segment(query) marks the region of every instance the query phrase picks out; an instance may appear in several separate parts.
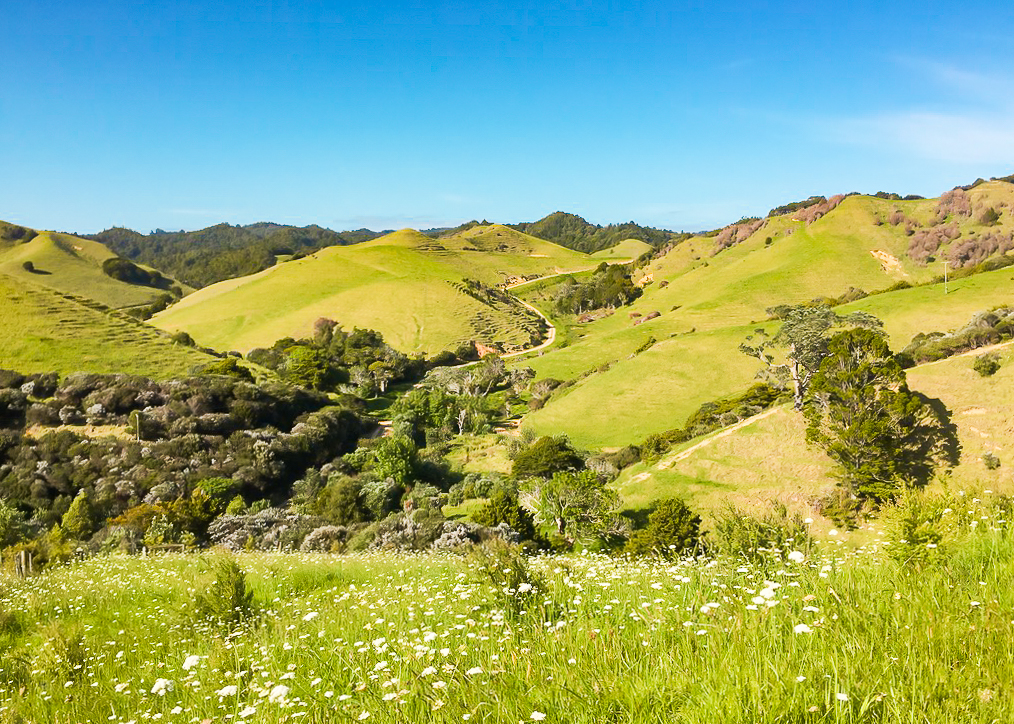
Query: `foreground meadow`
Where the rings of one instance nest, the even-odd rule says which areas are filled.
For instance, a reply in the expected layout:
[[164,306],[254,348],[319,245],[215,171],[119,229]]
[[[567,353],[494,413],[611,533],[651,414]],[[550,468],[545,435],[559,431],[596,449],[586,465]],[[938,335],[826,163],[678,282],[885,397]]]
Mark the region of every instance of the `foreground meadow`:
[[755,563],[732,559],[632,560],[595,555],[542,556],[523,564],[511,556],[243,554],[235,558],[253,591],[256,615],[235,626],[214,623],[195,612],[195,599],[206,595],[226,556],[215,553],[141,558],[99,557],[52,570],[28,580],[0,577],[0,722],[463,722],[1004,722],[1014,720],[1014,543],[1006,534],[1006,520],[974,520],[979,532],[937,561],[918,568],[894,562],[877,542],[856,550],[832,538],[811,551],[788,550]]

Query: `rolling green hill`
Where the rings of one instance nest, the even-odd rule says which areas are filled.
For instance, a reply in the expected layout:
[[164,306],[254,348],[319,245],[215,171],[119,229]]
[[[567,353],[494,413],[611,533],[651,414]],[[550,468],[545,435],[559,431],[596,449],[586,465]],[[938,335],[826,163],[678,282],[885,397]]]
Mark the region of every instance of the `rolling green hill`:
[[[646,434],[676,427],[703,402],[738,392],[750,383],[757,364],[737,351],[739,343],[769,317],[768,308],[825,297],[836,298],[856,289],[874,293],[900,283],[928,283],[943,272],[945,259],[953,271],[1012,248],[1014,185],[994,180],[967,190],[957,189],[938,199],[900,201],[863,196],[841,197],[768,219],[746,220],[713,234],[692,237],[641,269],[645,294],[628,309],[577,327],[570,344],[518,362],[533,367],[539,376],[578,381],[526,420],[537,432],[567,432],[576,443],[592,448],[613,447],[640,441]],[[944,297],[942,285],[923,286],[870,296],[847,305],[843,310],[864,309],[883,319],[895,349],[901,349],[915,333],[950,329],[964,323],[974,312],[1012,301],[1012,269],[1003,269],[951,282],[951,293]],[[995,221],[983,217],[990,208],[997,212]]]
[[471,340],[486,343],[502,343],[506,349],[528,346],[541,335],[539,318],[494,288],[513,280],[596,266],[596,259],[497,224],[472,227],[437,239],[408,229],[349,247],[331,247],[250,276],[224,281],[201,290],[152,319],[154,324],[169,331],[185,330],[201,343],[220,349],[246,350],[271,344],[282,337],[308,335],[316,318],[330,317],[348,328],[356,326],[380,330],[391,345],[407,352],[435,352]]
[[654,248],[647,243],[638,239],[627,239],[618,243],[614,246],[597,251],[591,255],[593,258],[607,261],[623,259],[635,259]]
[[201,287],[221,280],[254,273],[273,266],[278,257],[310,252],[330,246],[352,244],[378,237],[380,233],[364,229],[340,233],[314,225],[299,227],[262,222],[245,226],[222,224],[190,232],[172,232],[157,230],[147,235],[123,228],[112,228],[88,237],[105,244],[115,252],[138,263],[149,264],[195,287]]
[[194,366],[210,362],[215,358],[196,350],[173,343],[167,335],[122,313],[111,310],[84,297],[59,293],[26,279],[0,274],[0,357],[0,368],[13,369],[23,373],[52,371],[67,373],[80,371],[109,373],[120,372],[163,378],[186,376]]
[[90,298],[112,308],[123,308],[148,304],[164,293],[163,289],[128,283],[112,278],[103,271],[103,263],[117,256],[101,243],[61,233],[38,231],[29,240],[0,237],[0,274],[51,289],[57,292]]

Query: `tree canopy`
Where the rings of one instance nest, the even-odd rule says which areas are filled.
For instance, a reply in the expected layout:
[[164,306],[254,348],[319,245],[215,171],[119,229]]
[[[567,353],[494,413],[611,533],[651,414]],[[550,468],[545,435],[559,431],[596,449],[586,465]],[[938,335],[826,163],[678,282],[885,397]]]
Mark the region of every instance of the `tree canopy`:
[[889,499],[902,488],[925,485],[938,466],[953,459],[952,433],[944,419],[922,398],[908,389],[904,371],[894,358],[883,335],[871,329],[852,329],[840,332],[830,339],[823,359],[809,387],[808,403],[805,412],[808,423],[807,440],[823,448],[838,467],[837,475],[846,493],[860,500],[883,501]]
[[[867,329],[879,328],[883,324],[880,320],[864,312],[858,312],[846,315],[838,315],[827,304],[791,306],[778,310],[782,325],[776,334],[772,336],[760,327],[740,347],[741,351],[760,360],[765,366],[758,375],[784,386],[792,385],[794,408],[801,411],[811,382],[828,353],[828,342],[834,332],[844,327],[857,327]],[[773,352],[777,349],[784,349],[784,355],[780,360]],[[748,344],[756,339],[756,344]]]

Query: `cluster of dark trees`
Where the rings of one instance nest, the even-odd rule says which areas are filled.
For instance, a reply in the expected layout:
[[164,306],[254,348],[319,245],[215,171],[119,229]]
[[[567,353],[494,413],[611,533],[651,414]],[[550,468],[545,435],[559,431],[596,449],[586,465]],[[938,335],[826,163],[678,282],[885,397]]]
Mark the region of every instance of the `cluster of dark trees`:
[[19,225],[0,222],[0,241],[9,241],[21,243],[26,243],[32,240],[38,235],[36,231]]
[[194,287],[202,287],[218,281],[254,273],[273,266],[280,255],[304,255],[329,246],[350,244],[375,238],[383,233],[364,229],[339,233],[318,226],[296,227],[265,223],[244,226],[221,224],[191,232],[170,232],[158,230],[146,235],[125,228],[114,228],[84,237],[102,242],[121,257],[160,269],[177,279]]
[[[356,328],[347,332],[333,320],[322,318],[315,323],[313,337],[301,339],[285,338],[278,340],[272,347],[254,349],[246,356],[250,361],[275,371],[280,378],[293,384],[316,390],[334,392],[344,389],[364,398],[372,397],[378,392],[385,393],[389,385],[421,378],[430,365],[421,357],[409,357],[388,345],[378,331]],[[457,357],[443,355],[440,361],[453,363]]]
[[577,215],[557,211],[538,221],[507,225],[514,229],[582,252],[591,253],[611,247],[622,241],[629,239],[638,239],[656,247],[665,245],[680,235],[671,231],[641,226],[633,222],[603,226],[592,224]]
[[104,261],[102,267],[104,273],[114,279],[130,284],[150,287],[165,290],[171,290],[177,298],[182,296],[182,290],[158,271],[145,269],[127,259],[119,257],[113,257]]
[[623,265],[602,263],[587,281],[579,282],[572,276],[564,276],[557,288],[554,305],[557,311],[566,314],[578,314],[592,310],[607,307],[617,307],[629,304],[642,295],[642,289],[633,283],[630,269]]
[[863,312],[840,316],[827,306],[800,305],[784,312],[780,330],[773,336],[759,329],[741,346],[741,351],[756,358],[764,365],[760,375],[769,383],[791,392],[796,409],[804,414],[808,425],[807,440],[823,449],[834,462],[840,487],[823,504],[823,513],[843,525],[851,525],[863,511],[890,500],[905,489],[927,485],[938,467],[956,465],[959,449],[955,427],[945,406],[938,400],[931,400],[908,389],[902,361],[889,348],[879,320]]
[[[512,474],[461,475],[447,462],[448,444],[456,435],[489,432],[493,423],[519,404],[533,377],[531,370],[510,370],[494,355],[469,365],[430,368],[424,379],[393,401],[384,435],[355,395],[328,395],[314,389],[317,380],[290,369],[295,346],[360,369],[391,360],[381,338],[365,329],[345,332],[332,323],[320,323],[314,339],[262,352],[279,356],[286,381],[255,384],[249,370],[233,357],[224,357],[193,378],[163,381],[125,375],[0,373],[0,546],[31,551],[38,565],[65,559],[77,551],[137,550],[141,546],[214,544],[234,548],[321,550],[457,548],[493,538],[533,547],[622,546],[629,537],[631,553],[680,551],[697,543],[699,518],[681,503],[668,503],[635,526],[620,514],[619,497],[607,484],[612,475],[561,437],[511,439]],[[444,506],[480,498],[484,501],[467,522],[445,518]]]
[[898,355],[898,361],[904,368],[938,360],[985,346],[1004,342],[1014,338],[1014,307],[1002,306],[994,309],[975,314],[967,324],[952,332],[941,332],[919,333],[911,341]]

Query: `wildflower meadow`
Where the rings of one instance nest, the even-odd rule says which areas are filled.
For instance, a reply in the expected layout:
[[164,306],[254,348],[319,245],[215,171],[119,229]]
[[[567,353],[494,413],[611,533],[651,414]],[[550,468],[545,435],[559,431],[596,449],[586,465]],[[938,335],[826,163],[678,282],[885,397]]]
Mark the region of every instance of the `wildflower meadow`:
[[[628,558],[589,553],[522,557],[505,546],[466,553],[390,554],[209,553],[97,557],[60,566],[28,579],[3,578],[0,603],[0,722],[188,722],[633,722],[1005,722],[1014,720],[1014,544],[996,508],[970,506],[964,511],[945,509],[959,535],[897,542],[875,526],[856,532],[868,538],[862,546],[834,535],[798,551],[792,544],[749,557]],[[911,556],[891,555],[897,545],[915,547]]]

